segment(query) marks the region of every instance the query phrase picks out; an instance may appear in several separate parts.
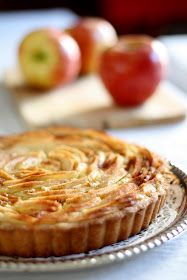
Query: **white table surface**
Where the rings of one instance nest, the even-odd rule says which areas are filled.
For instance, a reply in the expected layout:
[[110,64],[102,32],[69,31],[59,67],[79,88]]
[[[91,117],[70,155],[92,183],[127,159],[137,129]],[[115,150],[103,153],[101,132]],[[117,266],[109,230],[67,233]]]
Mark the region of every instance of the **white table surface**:
[[[187,232],[174,240],[169,242],[162,246],[128,260],[117,263],[96,268],[88,269],[82,271],[47,273],[0,273],[0,279],[13,279],[17,280],[23,277],[24,280],[37,279],[43,280],[56,279],[74,279],[78,280],[91,279],[95,280],[126,279],[131,280],[135,279],[142,280],[156,280],[160,279],[169,280],[179,279],[180,280],[187,279]],[[175,164],[187,172],[187,120],[176,124],[139,128],[127,129],[109,132],[120,138],[145,145],[169,159]],[[33,13],[19,15],[13,14],[0,15],[0,70],[0,76],[2,75],[4,68],[10,65],[11,60],[7,58],[7,65],[5,57],[5,48],[9,46],[5,41],[11,41],[11,33],[14,33],[14,42],[10,46],[8,53],[12,58],[15,51],[16,40],[21,35],[16,28],[16,26],[25,30],[30,29],[33,24],[42,22],[43,25],[50,21],[58,26],[61,25],[61,15],[63,15],[63,24],[64,26],[74,20],[74,16],[70,12],[54,11],[51,12],[38,12],[36,15]],[[11,94],[7,91],[1,83],[0,88],[0,135],[5,134],[19,132],[25,130],[25,126],[19,117],[12,103]],[[184,99],[187,105],[187,96]],[[1,32],[4,32],[4,40]],[[1,55],[3,58],[1,64]],[[24,29],[22,25],[24,21]],[[176,94],[180,95],[180,91]],[[2,51],[4,47],[4,54]]]

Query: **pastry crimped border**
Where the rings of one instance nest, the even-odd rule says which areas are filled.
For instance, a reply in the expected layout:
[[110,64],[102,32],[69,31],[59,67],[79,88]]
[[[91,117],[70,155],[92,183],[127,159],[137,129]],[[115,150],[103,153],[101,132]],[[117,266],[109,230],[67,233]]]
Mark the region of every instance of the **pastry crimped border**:
[[110,217],[106,217],[105,219],[95,219],[90,222],[84,222],[79,225],[72,226],[67,228],[55,226],[54,227],[38,228],[40,227],[30,228],[13,227],[9,228],[0,228],[0,254],[7,256],[32,257],[39,257],[60,256],[79,253],[84,253],[94,249],[98,249],[105,246],[113,244],[119,241],[125,240],[129,237],[138,233],[149,226],[149,225],[159,212],[165,202],[166,194],[161,194],[156,201],[153,201],[144,208],[134,212],[126,212],[120,216],[119,212]]

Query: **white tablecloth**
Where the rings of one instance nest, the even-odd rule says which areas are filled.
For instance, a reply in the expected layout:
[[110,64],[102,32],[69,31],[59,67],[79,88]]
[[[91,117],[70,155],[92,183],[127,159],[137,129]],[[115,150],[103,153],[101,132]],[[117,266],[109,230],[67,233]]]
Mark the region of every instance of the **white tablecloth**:
[[[27,280],[34,279],[46,280],[53,279],[82,280],[91,279],[95,280],[126,279],[131,280],[135,279],[142,280],[156,280],[160,279],[179,280],[187,279],[187,233],[174,240],[160,247],[128,260],[117,263],[96,268],[88,269],[77,272],[35,273],[34,275],[30,273],[0,273],[0,279],[13,279],[17,280],[22,277]],[[175,124],[150,127],[128,129],[117,131],[109,131],[114,135],[120,138],[128,140],[145,145],[169,159],[175,164],[187,172],[187,121]],[[2,62],[0,57],[0,76],[3,72],[3,69],[12,62],[8,56],[5,60],[6,53],[5,50],[9,45],[5,44],[5,37],[10,36],[6,40],[11,41],[11,34],[15,33],[13,39],[15,44],[17,39],[20,35],[17,26],[21,28],[24,22],[23,31],[35,26],[42,22],[42,25],[51,22],[56,23],[53,25],[61,25],[61,18],[64,26],[75,18],[70,12],[55,11],[51,12],[38,12],[36,16],[32,13],[25,15],[25,12],[21,15],[13,15],[7,14],[2,16],[0,13],[0,53],[3,58]],[[5,134],[22,131],[26,128],[18,115],[14,106],[13,106],[10,93],[1,84],[0,89],[0,134]],[[12,57],[15,51],[12,43],[7,53]]]

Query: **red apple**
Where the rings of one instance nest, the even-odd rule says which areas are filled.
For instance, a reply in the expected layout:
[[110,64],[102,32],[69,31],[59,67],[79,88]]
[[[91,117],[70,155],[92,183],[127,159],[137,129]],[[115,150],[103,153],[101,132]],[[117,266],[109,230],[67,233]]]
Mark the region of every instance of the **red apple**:
[[97,71],[101,53],[107,48],[113,46],[117,41],[117,35],[115,30],[111,24],[107,21],[103,19],[98,18],[94,18],[88,17],[89,18],[84,18],[79,21],[75,26],[67,30],[67,31],[77,42],[80,48],[81,52],[82,64],[82,68],[81,72],[85,74]]
[[81,64],[80,50],[75,40],[68,34],[64,33],[57,29],[40,29],[42,30],[37,30],[30,33],[24,38],[19,47],[18,57],[21,69],[25,78],[29,85],[41,89],[46,89],[50,88],[67,83],[74,79],[78,74],[80,70]]
[[117,44],[109,49],[102,55],[100,65],[99,73],[104,84],[116,103],[123,106],[133,106],[141,104],[154,93],[159,83],[164,77],[166,71],[167,57],[166,49],[162,43],[148,36],[140,35],[128,35],[120,38]]

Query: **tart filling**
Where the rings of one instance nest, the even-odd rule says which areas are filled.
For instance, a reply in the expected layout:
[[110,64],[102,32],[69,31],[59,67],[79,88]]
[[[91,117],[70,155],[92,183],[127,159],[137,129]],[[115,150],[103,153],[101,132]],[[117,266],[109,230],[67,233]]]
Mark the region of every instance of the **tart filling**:
[[7,255],[30,256],[41,256],[60,255],[83,252],[103,246],[125,239],[147,227],[156,215],[164,202],[168,187],[174,178],[167,163],[159,157],[143,147],[123,142],[104,133],[91,130],[86,130],[58,127],[41,131],[29,132],[18,135],[0,138],[0,253]]

